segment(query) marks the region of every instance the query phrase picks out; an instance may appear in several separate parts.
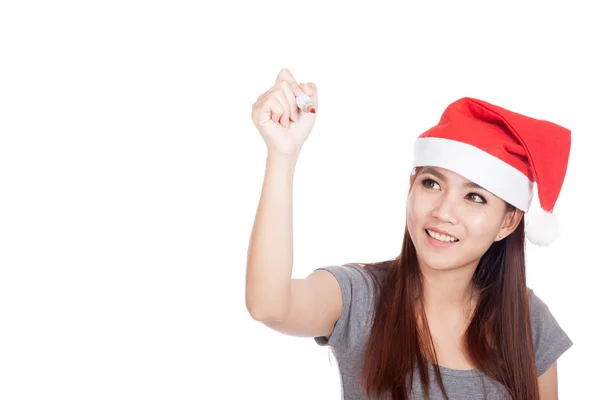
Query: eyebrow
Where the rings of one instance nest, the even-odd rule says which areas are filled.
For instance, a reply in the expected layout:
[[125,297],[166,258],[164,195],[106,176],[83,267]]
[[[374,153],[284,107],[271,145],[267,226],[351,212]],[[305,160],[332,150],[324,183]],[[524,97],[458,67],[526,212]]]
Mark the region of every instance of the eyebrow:
[[[436,177],[442,181],[445,182],[447,181],[446,177],[440,172],[437,170],[431,167],[426,167],[422,170],[421,174],[423,174],[427,173],[432,175]],[[488,191],[479,185],[473,182],[470,181],[463,184],[464,187],[478,189],[486,191]]]

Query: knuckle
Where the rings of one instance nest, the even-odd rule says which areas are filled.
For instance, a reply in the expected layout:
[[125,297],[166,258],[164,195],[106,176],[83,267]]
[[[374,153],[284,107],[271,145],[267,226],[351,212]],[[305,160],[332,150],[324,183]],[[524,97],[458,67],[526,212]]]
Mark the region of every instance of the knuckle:
[[276,98],[280,96],[283,92],[283,90],[279,88],[275,88],[271,91],[270,95],[271,97]]

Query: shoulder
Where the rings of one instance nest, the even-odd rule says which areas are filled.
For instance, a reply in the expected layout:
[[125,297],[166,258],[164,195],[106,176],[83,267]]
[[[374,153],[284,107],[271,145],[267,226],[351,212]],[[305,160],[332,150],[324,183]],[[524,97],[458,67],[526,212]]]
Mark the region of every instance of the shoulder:
[[546,303],[541,299],[533,289],[528,287],[528,289],[527,287],[529,297],[530,305],[530,310],[535,310],[542,309],[546,307],[547,307]]
[[565,331],[560,325],[548,306],[532,289],[528,289],[529,293],[529,305],[532,334],[538,377],[544,372],[565,352],[574,344]]
[[341,289],[345,307],[349,309],[350,303],[357,303],[366,304],[373,297],[376,287],[376,283],[373,274],[366,268],[364,264],[354,263],[346,263],[348,264],[335,265],[318,268],[317,270],[325,270],[332,274],[336,279]]
[[539,328],[538,327],[542,328],[550,322],[555,321],[554,317],[551,312],[549,307],[545,301],[537,295],[533,289],[529,288],[528,287],[530,317],[535,328]]
[[341,349],[353,348],[360,344],[366,329],[371,321],[376,301],[377,287],[377,271],[374,272],[370,265],[358,263],[349,263],[338,265],[334,265],[317,268],[317,270],[325,270],[331,273],[336,279],[340,287],[342,295],[342,310],[341,315],[335,325],[330,339],[322,338],[315,338],[320,345],[328,345]]
[[351,296],[354,298],[358,296],[364,296],[371,297],[376,294],[381,285],[385,280],[388,274],[391,261],[384,261],[373,263],[349,263],[338,265],[334,265],[317,268],[317,270],[325,270],[334,275],[342,289],[342,293],[350,300]]
[[[325,270],[331,273],[338,279],[343,281],[347,281],[347,283],[351,283],[360,284],[358,283],[370,284],[372,281],[372,276],[365,266],[365,264],[357,263],[346,263],[346,264],[326,266],[318,268],[316,270]],[[339,282],[344,283],[346,282]]]

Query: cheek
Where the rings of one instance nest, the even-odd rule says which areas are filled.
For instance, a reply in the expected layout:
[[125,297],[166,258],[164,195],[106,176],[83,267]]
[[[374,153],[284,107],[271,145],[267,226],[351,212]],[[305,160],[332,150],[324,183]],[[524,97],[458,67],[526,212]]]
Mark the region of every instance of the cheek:
[[465,226],[467,226],[471,234],[477,235],[483,237],[493,236],[498,232],[499,226],[494,217],[490,215],[486,212],[481,213],[473,214],[467,217]]
[[410,229],[415,225],[419,223],[419,221],[423,219],[423,216],[425,212],[424,209],[426,207],[424,199],[413,191],[409,195],[407,202],[407,223]]
[[409,234],[416,245],[419,241],[419,234],[428,220],[431,208],[430,201],[427,197],[414,192],[409,195],[407,200],[406,213],[406,221]]

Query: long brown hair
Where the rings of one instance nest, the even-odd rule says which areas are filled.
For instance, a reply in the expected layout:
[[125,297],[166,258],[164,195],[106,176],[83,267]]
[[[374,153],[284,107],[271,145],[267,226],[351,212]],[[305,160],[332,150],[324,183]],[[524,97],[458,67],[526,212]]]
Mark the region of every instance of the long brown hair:
[[[515,231],[502,240],[493,243],[480,260],[472,278],[472,283],[479,295],[465,337],[470,358],[478,369],[504,386],[514,400],[537,400],[539,395],[529,312],[529,296],[525,273],[525,245],[524,222],[522,218]],[[361,388],[368,398],[380,398],[389,392],[394,400],[408,400],[416,365],[426,395],[429,400],[429,380],[428,359],[432,359],[436,379],[444,397],[448,397],[443,385],[431,334],[427,323],[422,300],[422,281],[414,244],[406,227],[400,255],[394,260],[364,265],[365,269],[372,274],[375,280],[379,297],[375,310],[371,332],[365,355],[365,360],[360,382]],[[418,171],[411,176],[410,185],[411,190]],[[507,211],[514,211],[514,207],[507,203]]]

